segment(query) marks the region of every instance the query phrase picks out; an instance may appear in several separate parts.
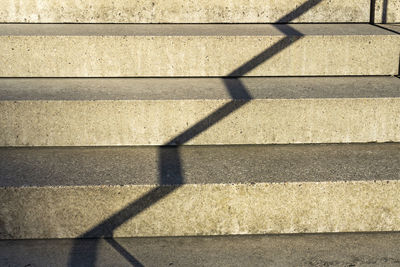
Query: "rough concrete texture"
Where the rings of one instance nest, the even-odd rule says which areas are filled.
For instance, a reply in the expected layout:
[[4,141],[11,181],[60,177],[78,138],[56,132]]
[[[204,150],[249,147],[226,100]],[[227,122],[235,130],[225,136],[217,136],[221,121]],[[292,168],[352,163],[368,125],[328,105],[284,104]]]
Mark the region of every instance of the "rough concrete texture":
[[400,202],[399,198],[400,184],[398,180],[369,181],[268,183],[244,184],[190,184],[170,186],[133,185],[111,186],[11,187],[0,188],[1,239],[62,238],[111,236],[118,237],[151,236],[217,235],[238,234],[345,232],[386,231],[400,231]]
[[358,24],[346,25],[341,24],[257,25],[95,25],[22,25],[2,24],[0,28],[0,60],[5,67],[0,69],[0,77],[89,77],[210,76],[301,76],[338,75],[398,75],[400,44],[400,35],[371,25]]
[[36,240],[0,241],[0,265],[5,266],[15,267],[24,266],[67,266],[68,264],[76,266],[207,266],[389,266],[400,266],[400,253],[398,247],[400,240],[400,233],[350,234],[284,235],[244,236],[218,237],[186,237],[164,238],[124,238],[93,240]]
[[108,1],[104,0],[61,0],[57,1],[45,0],[30,0],[22,2],[15,0],[0,0],[0,22],[26,22],[57,23],[61,22],[108,23],[230,23],[270,23],[278,21],[285,22],[369,22],[369,0],[352,0],[346,1],[338,0],[322,1],[288,0],[275,1],[271,0],[250,1],[242,0],[231,0],[227,1],[221,0],[188,0],[173,0],[151,1],[141,0],[137,1],[123,0]]
[[119,236],[123,237],[138,236],[161,236],[290,233],[375,231],[398,231],[400,227],[400,201],[398,195],[400,189],[399,144],[354,144],[350,145],[248,146],[218,147],[146,148],[6,148],[0,150],[1,176],[0,199],[1,239]]
[[[0,97],[5,100],[0,101],[0,146],[96,146],[119,145],[161,145],[170,142],[177,144],[183,143],[195,145],[212,144],[251,144],[381,142],[400,141],[400,100],[399,96],[400,80],[396,78],[337,78],[251,78],[239,79],[113,79],[109,80],[71,79],[32,80],[6,79],[0,80]],[[250,96],[253,100],[245,100]]]
[[[168,143],[175,144],[203,145],[208,144],[277,144],[300,143],[338,143],[361,142],[400,142],[400,98],[382,98],[380,99],[312,99],[290,100],[252,100],[246,104],[242,101],[217,100],[157,101],[6,101],[0,102],[1,123],[0,146],[97,146],[120,145],[160,145]],[[220,110],[226,107],[233,110],[227,117],[213,124],[213,120],[221,115]],[[204,131],[200,130],[199,121],[208,128]],[[193,135],[187,132],[188,128],[200,133]]]
[[396,0],[376,0],[375,9],[375,23],[400,23],[400,1]]

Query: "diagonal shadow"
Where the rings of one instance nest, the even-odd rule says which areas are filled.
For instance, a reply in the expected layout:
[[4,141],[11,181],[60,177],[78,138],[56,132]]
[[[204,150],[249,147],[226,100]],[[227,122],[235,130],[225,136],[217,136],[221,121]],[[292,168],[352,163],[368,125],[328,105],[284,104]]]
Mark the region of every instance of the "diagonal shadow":
[[[274,25],[277,29],[286,34],[286,36],[224,77],[222,77],[224,84],[232,99],[231,101],[225,104],[200,121],[169,141],[159,148],[159,185],[138,199],[134,201],[93,228],[89,230],[77,238],[70,252],[68,266],[95,266],[98,242],[93,242],[91,247],[83,247],[79,241],[82,238],[112,238],[114,230],[130,219],[134,217],[145,210],[177,189],[184,184],[184,177],[182,171],[179,147],[208,129],[232,113],[248,103],[252,98],[245,86],[237,77],[243,76],[302,38],[302,34],[288,25]],[[278,23],[292,20],[300,16],[323,0],[309,0],[296,9],[283,17],[277,21]],[[113,239],[106,239],[109,244],[115,249],[133,266],[143,266],[140,262]],[[86,258],[82,258],[80,253],[84,249]]]
[[304,3],[289,13],[285,15],[276,21],[275,23],[288,23],[293,20],[299,17],[304,14],[311,9],[323,1],[321,0],[309,0]]
[[105,241],[107,242],[127,260],[132,266],[139,267],[143,267],[145,266],[132,255],[122,246],[114,239],[112,238],[106,238]]

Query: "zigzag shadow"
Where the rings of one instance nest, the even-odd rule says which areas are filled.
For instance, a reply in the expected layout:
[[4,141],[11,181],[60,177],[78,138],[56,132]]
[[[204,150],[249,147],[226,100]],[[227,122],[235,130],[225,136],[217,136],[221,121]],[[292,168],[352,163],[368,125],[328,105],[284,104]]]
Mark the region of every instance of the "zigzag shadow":
[[[89,248],[80,245],[79,239],[84,238],[106,238],[107,242],[115,249],[133,266],[143,266],[138,260],[121,246],[112,238],[114,230],[125,222],[142,212],[177,189],[184,184],[184,178],[182,173],[179,146],[184,144],[245,105],[252,99],[250,94],[243,83],[236,77],[241,77],[302,38],[302,34],[288,25],[274,25],[277,29],[286,34],[286,36],[259,54],[224,77],[222,77],[224,83],[232,99],[231,101],[225,104],[191,127],[159,148],[159,186],[150,191],[140,198],[134,201],[90,230],[78,237],[71,250],[69,257],[69,266],[94,266],[96,261],[96,257],[98,242],[94,242]],[[323,0],[309,0],[290,13],[282,17],[277,23],[287,22],[300,16],[322,1]],[[84,255],[81,254],[81,250],[85,251]]]

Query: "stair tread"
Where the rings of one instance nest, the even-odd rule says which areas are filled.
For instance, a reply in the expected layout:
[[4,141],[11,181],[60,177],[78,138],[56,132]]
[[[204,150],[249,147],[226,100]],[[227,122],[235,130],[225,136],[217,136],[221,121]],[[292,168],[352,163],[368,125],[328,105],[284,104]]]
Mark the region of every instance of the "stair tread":
[[0,24],[0,59],[9,67],[0,69],[0,77],[221,77],[260,76],[351,76],[394,75],[398,74],[398,56],[400,35],[383,28],[367,24],[232,24],[183,25],[177,24],[150,25],[130,24],[83,24]]
[[371,265],[398,266],[400,259],[398,248],[400,240],[400,233],[373,233],[285,235],[229,236],[207,237],[130,238],[74,240],[70,239],[54,240],[16,240],[0,241],[0,264],[4,266],[66,266],[71,263],[75,266],[126,266],[131,264],[135,266],[263,266],[267,265],[276,266],[340,266]]
[[345,145],[249,146],[223,146],[181,147],[178,152],[176,147],[165,147],[159,150],[155,147],[83,148],[0,148],[0,214],[3,223],[0,239],[74,238],[111,237],[221,235],[232,234],[300,233],[398,231],[400,210],[397,202],[400,185],[400,144],[349,144]]
[[[160,164],[164,165],[162,176],[173,176],[168,178],[168,183],[175,184],[183,183],[188,184],[275,183],[310,182],[370,181],[377,180],[400,180],[400,144],[336,144],[326,145],[291,145],[197,146],[183,147],[179,148],[179,159],[177,159],[176,148],[141,147],[75,148],[0,148],[0,187],[45,186],[138,185],[152,185],[165,183],[160,174]],[[176,166],[180,166],[181,174],[177,173]]]
[[[0,79],[0,101],[33,100],[74,100],[78,101],[89,100],[195,100],[232,99],[231,92],[239,92],[243,89],[240,84],[244,86],[249,95],[254,99],[291,99],[314,98],[391,98],[400,96],[400,79],[393,77],[281,77],[250,77],[236,79],[204,78],[79,78],[38,78],[34,79],[20,78],[13,78]],[[244,95],[235,94],[235,99],[242,99]],[[227,82],[231,85],[228,89]]]
[[396,33],[400,34],[400,23],[393,23],[391,24],[378,24],[378,26],[385,28]]
[[326,35],[396,35],[392,32],[369,24],[14,24],[0,24],[0,36],[102,36],[277,36]]

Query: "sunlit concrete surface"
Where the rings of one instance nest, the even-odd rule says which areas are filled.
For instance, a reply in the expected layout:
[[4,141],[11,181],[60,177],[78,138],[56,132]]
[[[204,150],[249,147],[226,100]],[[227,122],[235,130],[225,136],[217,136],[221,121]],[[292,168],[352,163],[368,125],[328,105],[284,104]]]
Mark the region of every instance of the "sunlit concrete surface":
[[212,144],[273,144],[306,143],[391,142],[400,141],[400,80],[393,77],[365,77],[351,78],[338,77],[334,78],[265,78],[227,79],[69,79],[30,79],[25,80],[11,79],[0,80],[0,120],[2,127],[0,134],[0,146],[96,146],[119,145],[161,145],[166,143],[199,145]]
[[400,1],[396,0],[376,0],[375,9],[375,23],[400,23]]
[[245,146],[235,146],[164,148],[151,147],[135,148],[4,148],[0,150],[1,166],[0,209],[2,239],[94,237],[171,236],[245,234],[389,231],[400,231],[400,203],[398,195],[400,189],[399,144],[354,144],[348,145]]
[[[400,141],[400,115],[399,79],[392,77],[399,74],[400,35],[398,30],[399,2],[390,0],[365,1],[319,0],[203,1],[98,1],[62,0],[57,2],[0,0],[0,114],[0,206],[0,239],[9,240],[0,242],[0,265],[52,265],[85,266],[214,265],[378,265],[395,266],[400,264],[396,231],[400,231],[400,147],[395,143]],[[215,237],[190,238],[118,239],[89,240],[94,237],[197,236]],[[379,234],[314,235],[314,233],[387,232]],[[307,234],[306,235],[226,237],[229,235],[277,234]],[[77,238],[73,240],[53,240],[11,241],[11,239]],[[369,143],[380,144],[319,144],[324,143]],[[311,143],[307,145],[261,145]],[[308,24],[281,24],[288,22],[302,22]],[[264,78],[243,78],[243,76],[260,76]],[[392,24],[368,25],[375,22]],[[184,144],[210,146],[179,146]]]
[[[291,21],[298,22],[369,22],[370,0],[332,0],[312,1],[313,7],[308,10],[310,0],[282,0],[278,1],[268,0],[249,1],[245,0],[171,0],[151,1],[141,0],[137,1],[123,0],[108,1],[104,0],[61,0],[57,1],[45,0],[27,0],[23,1],[13,0],[0,0],[0,22],[47,23],[61,23],[68,22],[91,23],[269,23],[278,21],[285,22]],[[390,10],[389,20],[393,11]],[[296,14],[291,14],[294,10]]]
[[229,25],[225,24],[203,25],[139,25],[103,24],[99,25],[49,24],[43,25],[21,24],[1,24],[0,29],[0,60],[4,67],[0,69],[0,77],[143,77],[202,76],[305,76],[338,75],[398,75],[398,57],[400,50],[400,35],[368,24],[308,24],[280,25],[263,24],[253,25]]

